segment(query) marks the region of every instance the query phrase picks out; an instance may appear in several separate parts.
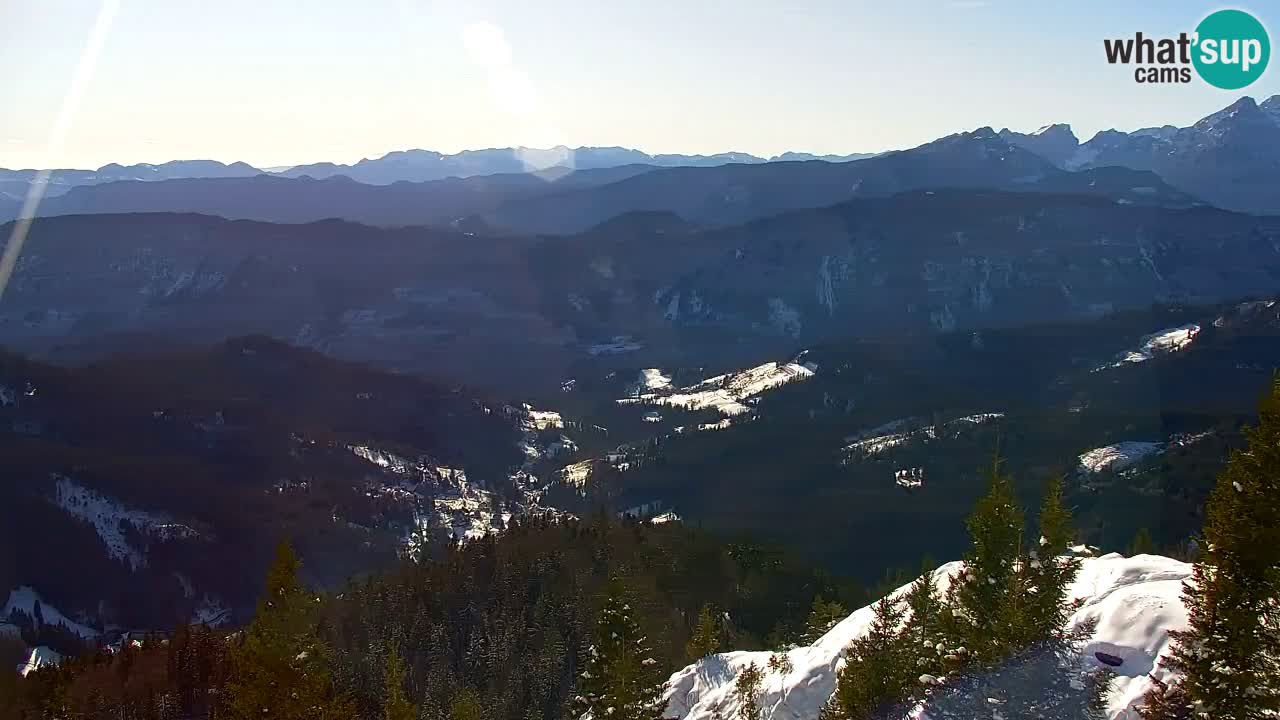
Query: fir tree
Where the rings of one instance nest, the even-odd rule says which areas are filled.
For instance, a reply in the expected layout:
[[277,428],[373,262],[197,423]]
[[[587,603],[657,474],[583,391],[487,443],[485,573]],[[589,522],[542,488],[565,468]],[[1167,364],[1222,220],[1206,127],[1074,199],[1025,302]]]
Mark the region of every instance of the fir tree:
[[1201,557],[1194,567],[1191,580],[1184,584],[1183,599],[1189,614],[1189,630],[1175,633],[1168,666],[1183,673],[1182,688],[1197,717],[1232,720],[1272,717],[1280,710],[1280,577],[1280,376],[1260,406],[1258,427],[1246,429],[1247,448],[1232,454],[1207,503]]
[[1144,720],[1190,720],[1194,717],[1193,710],[1193,704],[1181,683],[1171,685],[1157,681],[1157,685],[1147,692],[1143,699],[1143,703],[1138,709],[1138,715]]
[[954,578],[948,590],[942,621],[950,642],[952,654],[966,655],[980,662],[996,661],[1008,655],[1016,645],[1010,630],[1023,626],[1018,617],[1020,594],[1015,586],[1015,569],[1023,532],[1023,516],[1014,496],[1011,480],[1001,467],[1001,459],[993,459],[988,492],[977,504],[967,523],[972,545],[965,557],[965,568]]
[[394,646],[387,654],[386,664],[384,674],[384,687],[383,720],[416,720],[419,710],[407,699],[404,687],[405,670],[404,663]]
[[1014,584],[1023,597],[1019,605],[1021,617],[1015,618],[1021,625],[1013,630],[1018,647],[1065,636],[1069,619],[1077,605],[1068,600],[1067,593],[1080,568],[1080,559],[1066,556],[1072,540],[1072,520],[1070,512],[1063,504],[1061,479],[1054,477],[1046,486],[1039,516],[1040,537],[1036,545],[1020,562],[1020,581]]
[[696,626],[686,646],[686,655],[691,662],[698,660],[718,652],[720,645],[720,624],[716,618],[710,606],[704,606],[699,614]]
[[934,579],[934,571],[926,568],[917,580],[912,583],[903,599],[909,615],[902,630],[902,639],[906,647],[916,656],[915,669],[922,676],[935,676],[947,669],[943,660],[944,644],[941,622],[942,604]]
[[302,587],[297,576],[299,562],[291,547],[282,542],[268,576],[266,591],[253,621],[231,649],[226,717],[232,720],[271,718],[277,720],[346,720],[355,716],[352,704],[334,689],[326,651],[316,634],[314,618],[317,600]]
[[735,681],[734,693],[739,703],[739,710],[738,715],[741,720],[760,720],[761,711],[760,696],[763,680],[763,672],[753,661],[739,673]]
[[800,638],[800,645],[811,645],[833,628],[837,624],[849,615],[849,611],[837,600],[826,601],[819,595],[814,600],[813,605],[807,620],[805,629]]
[[625,598],[621,582],[616,580],[610,583],[608,595],[597,624],[594,643],[588,650],[586,668],[580,675],[579,686],[578,711],[589,714],[594,720],[659,720],[663,709],[661,697],[664,681],[647,640],[642,634],[632,615],[632,610]]
[[820,716],[824,720],[866,720],[883,717],[894,710],[902,708],[918,682],[919,673],[916,667],[914,649],[909,647],[899,629],[904,619],[905,609],[899,602],[886,597],[875,603],[873,620],[866,634],[853,640],[845,652],[846,664],[837,675],[836,688]]

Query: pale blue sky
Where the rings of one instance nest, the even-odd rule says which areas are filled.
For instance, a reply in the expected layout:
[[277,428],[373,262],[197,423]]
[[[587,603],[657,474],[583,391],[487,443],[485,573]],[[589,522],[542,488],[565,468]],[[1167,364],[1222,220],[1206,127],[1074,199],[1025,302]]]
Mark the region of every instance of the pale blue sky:
[[[840,153],[909,147],[955,131],[987,125],[1027,130],[1052,122],[1069,122],[1084,140],[1100,129],[1190,123],[1241,95],[1203,84],[1148,86],[1133,83],[1132,69],[1105,64],[1102,38],[1187,32],[1219,3],[972,0],[777,0],[121,0],[60,152],[48,154],[49,134],[103,0],[0,0],[0,167],[80,167],[189,158],[240,160],[263,166],[331,160],[345,162],[413,146],[439,150],[518,145],[622,145],[654,152],[708,153],[735,149],[766,156],[789,150]],[[1244,92],[1260,99],[1280,92],[1280,71],[1274,68]],[[1280,7],[1256,1],[1233,6],[1253,11],[1276,36]]]

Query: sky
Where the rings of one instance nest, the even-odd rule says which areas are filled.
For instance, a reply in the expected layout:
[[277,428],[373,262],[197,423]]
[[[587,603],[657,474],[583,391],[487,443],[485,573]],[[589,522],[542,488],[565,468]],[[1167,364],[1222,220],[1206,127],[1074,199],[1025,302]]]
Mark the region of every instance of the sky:
[[[1026,131],[1066,121],[1083,141],[1101,129],[1190,123],[1248,93],[1259,100],[1280,92],[1280,69],[1274,67],[1245,91],[1220,91],[1206,84],[1138,85],[1130,69],[1106,64],[1102,39],[1190,32],[1205,14],[1225,6],[1200,2],[1130,3],[1088,0],[1060,3],[1001,0],[607,0],[0,0],[0,167],[80,167],[203,158],[267,167],[325,161],[349,163],[397,149],[424,148],[448,152],[481,147],[624,146],[655,152],[711,153],[735,150],[768,157],[789,150],[840,154],[912,147],[940,136],[987,125]],[[1229,6],[1254,12],[1276,39],[1280,5],[1257,1]]]

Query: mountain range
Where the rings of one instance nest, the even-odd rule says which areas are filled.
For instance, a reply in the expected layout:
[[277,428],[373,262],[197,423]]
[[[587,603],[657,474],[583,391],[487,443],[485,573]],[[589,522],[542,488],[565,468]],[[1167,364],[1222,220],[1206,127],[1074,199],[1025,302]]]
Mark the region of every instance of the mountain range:
[[[1256,213],[1280,213],[1280,192],[1275,181],[1280,162],[1280,95],[1259,103],[1247,96],[1187,127],[1161,126],[1127,132],[1104,130],[1082,143],[1067,124],[1052,124],[1032,133],[985,129],[956,134],[909,150],[878,154],[824,155],[789,152],[768,159],[736,152],[707,155],[650,154],[626,148],[507,148],[463,151],[452,155],[426,150],[396,151],[348,165],[321,163],[291,167],[270,174],[240,162],[229,165],[213,161],[178,161],[156,165],[108,165],[96,170],[52,170],[46,193],[55,197],[76,188],[126,181],[163,182],[181,179],[244,179],[265,173],[292,179],[349,178],[357,183],[378,186],[480,176],[524,174],[563,176],[568,170],[585,171],[624,167],[662,169],[654,177],[624,186],[528,207],[529,198],[518,194],[502,202],[517,205],[498,214],[501,221],[522,230],[576,231],[621,211],[662,209],[679,212],[691,220],[711,217],[716,223],[748,220],[733,204],[760,206],[759,213],[797,207],[817,207],[859,195],[887,193],[924,186],[995,186],[982,160],[1011,157],[1011,147],[1026,151],[1036,158],[1015,157],[1009,162],[1025,172],[1003,178],[1004,186],[1017,183],[1033,185],[1053,172],[1121,168],[1150,172],[1177,191],[1227,209]],[[197,211],[201,202],[179,189],[160,191],[150,199],[151,188],[133,186],[101,196],[88,192],[63,204],[53,202],[43,213],[152,210]],[[0,170],[0,217],[14,217],[37,170]],[[386,224],[436,221],[434,215],[384,218],[367,209],[346,209],[339,203],[337,217]],[[277,220],[226,200],[209,203],[236,218]],[[251,192],[230,182],[224,186],[184,185],[192,194],[233,194]],[[371,191],[350,188],[354,205]],[[923,180],[913,162],[928,164]],[[879,165],[861,166],[866,158],[881,161]],[[788,195],[813,196],[810,200],[787,199]],[[571,219],[547,221],[567,213]]]
[[[401,153],[349,167],[265,174],[247,166],[169,164],[98,171],[79,185],[55,172],[60,192],[43,204],[0,304],[0,337],[13,354],[0,357],[0,464],[11,481],[0,488],[9,546],[43,533],[58,540],[0,571],[6,584],[33,587],[65,611],[138,623],[253,605],[247,579],[224,577],[240,557],[260,565],[278,528],[298,529],[307,561],[327,570],[320,583],[423,547],[426,537],[473,539],[518,513],[610,511],[695,521],[716,532],[760,534],[864,581],[928,552],[952,558],[961,546],[962,514],[981,490],[976,470],[999,438],[1026,495],[1051,471],[1070,471],[1069,491],[1088,532],[1114,546],[1136,530],[1114,512],[1122,506],[1171,546],[1194,532],[1207,486],[1280,356],[1274,299],[1280,277],[1279,169],[1274,166],[1277,102],[1244,99],[1190,127],[1101,134],[1083,144],[1062,124],[1029,135],[980,127],[906,150],[857,159],[785,156],[769,162],[736,155],[676,161],[619,149],[578,150],[572,168],[531,152]],[[58,570],[67,552],[84,561],[83,578]],[[11,218],[23,193],[6,190]]]

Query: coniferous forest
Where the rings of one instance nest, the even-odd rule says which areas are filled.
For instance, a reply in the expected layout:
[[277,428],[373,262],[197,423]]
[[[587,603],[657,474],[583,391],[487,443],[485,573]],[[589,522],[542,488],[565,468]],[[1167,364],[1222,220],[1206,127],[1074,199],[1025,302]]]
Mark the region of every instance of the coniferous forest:
[[[1081,562],[1072,556],[1073,524],[1058,478],[1047,480],[1038,511],[1028,518],[999,457],[987,469],[988,490],[971,511],[967,525],[970,543],[962,570],[941,584],[931,567],[898,593],[855,590],[763,545],[726,542],[675,522],[656,526],[599,514],[582,519],[515,521],[502,533],[448,548],[439,555],[353,581],[338,592],[311,592],[300,580],[298,558],[287,541],[280,544],[251,624],[232,633],[193,626],[67,659],[63,664],[0,680],[0,712],[7,718],[141,720],[283,718],[422,720],[528,720],[584,717],[655,720],[663,714],[663,681],[686,663],[726,649],[781,649],[813,641],[838,622],[845,608],[875,601],[869,630],[846,648],[833,694],[820,713],[822,720],[889,720],[923,707],[931,718],[961,720],[987,714],[993,688],[1000,688],[1003,718],[1100,718],[1111,676],[1082,664],[1080,642],[1090,629],[1066,625],[1074,606],[1067,593]],[[1261,405],[1259,425],[1247,432],[1248,446],[1232,455],[1209,500],[1194,576],[1183,588],[1191,626],[1176,634],[1169,664],[1181,675],[1148,694],[1142,712],[1148,720],[1195,718],[1238,720],[1272,717],[1280,705],[1280,468],[1280,383],[1279,379]],[[753,664],[737,677],[734,688],[743,720],[758,720],[761,669]],[[777,653],[769,664],[789,662]]]

